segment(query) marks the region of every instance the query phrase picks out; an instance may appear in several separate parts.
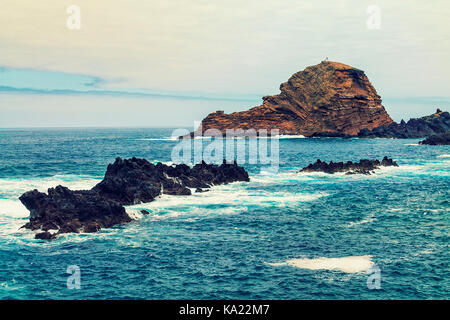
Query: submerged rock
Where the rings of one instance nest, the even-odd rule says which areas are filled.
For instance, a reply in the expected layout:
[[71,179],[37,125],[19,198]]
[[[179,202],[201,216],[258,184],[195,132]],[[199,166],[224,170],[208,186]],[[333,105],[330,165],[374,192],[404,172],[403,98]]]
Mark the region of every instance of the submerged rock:
[[419,144],[424,145],[449,145],[450,143],[450,131],[448,131],[444,133],[439,135],[433,135],[424,140],[419,142]]
[[390,158],[385,156],[381,162],[378,160],[374,160],[362,159],[358,162],[353,163],[352,161],[345,162],[337,162],[335,163],[331,161],[330,163],[324,162],[319,159],[314,163],[310,164],[299,171],[300,172],[322,172],[326,173],[331,174],[338,172],[344,172],[347,174],[370,174],[381,166],[398,166],[398,164]]
[[[248,173],[235,163],[218,165],[202,163],[196,165],[192,168],[185,165],[169,166],[159,163],[155,165],[144,159],[133,158],[129,159],[117,158],[114,163],[108,166],[104,179],[91,190],[72,191],[66,187],[60,186],[49,189],[47,194],[35,190],[24,193],[19,199],[30,212],[30,221],[23,227],[33,230],[42,230],[43,232],[36,234],[37,239],[52,239],[61,233],[96,232],[102,228],[106,228],[132,221],[126,212],[123,206],[153,201],[158,196],[162,194],[177,195],[191,195],[191,188],[208,188],[214,185],[224,184],[237,181],[249,181]],[[51,234],[49,230],[55,230]]]

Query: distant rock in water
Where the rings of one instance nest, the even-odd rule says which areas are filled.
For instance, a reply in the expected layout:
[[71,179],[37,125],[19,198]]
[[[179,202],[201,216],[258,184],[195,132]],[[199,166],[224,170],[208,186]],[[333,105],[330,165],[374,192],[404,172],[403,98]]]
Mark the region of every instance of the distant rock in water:
[[433,135],[424,140],[419,142],[419,144],[424,145],[450,145],[450,131],[448,131],[444,133],[439,135]]
[[328,136],[357,136],[362,129],[370,130],[383,125],[390,125],[393,121],[382,105],[381,99],[363,71],[338,62],[324,61],[317,65],[311,66],[300,72],[296,73],[286,82],[280,85],[281,94],[263,97],[263,104],[246,111],[225,114],[222,110],[209,114],[202,122],[196,134],[201,135],[210,135],[206,131],[210,129],[219,129],[224,135],[227,129],[253,129],[257,130],[266,129],[270,133],[270,129],[278,129],[281,135]]
[[389,125],[385,125],[375,128],[372,130],[364,129],[359,132],[358,136],[362,138],[421,138],[444,133],[450,130],[450,116],[449,112],[443,112],[438,108],[435,114],[415,119],[411,119],[407,122],[402,120],[400,124],[394,123]]
[[116,225],[133,221],[126,212],[123,206],[153,201],[158,196],[162,194],[177,195],[191,195],[191,188],[208,188],[212,186],[238,181],[249,181],[248,173],[235,163],[218,165],[202,163],[196,165],[192,168],[186,165],[169,166],[159,163],[155,165],[144,159],[133,158],[129,159],[117,158],[113,164],[108,165],[107,171],[103,180],[90,190],[73,191],[63,186],[48,189],[48,195],[35,190],[24,193],[19,199],[30,212],[30,221],[23,227],[33,230],[43,230],[34,237],[38,239],[54,239],[56,235],[66,233],[93,232]]
[[352,161],[345,162],[337,162],[335,163],[331,161],[330,163],[324,162],[319,159],[314,163],[310,164],[299,171],[300,172],[322,172],[332,174],[339,172],[344,172],[347,174],[371,174],[375,170],[380,168],[380,166],[399,166],[396,162],[389,158],[385,156],[381,162],[378,160],[372,160],[362,159],[358,162],[353,163]]

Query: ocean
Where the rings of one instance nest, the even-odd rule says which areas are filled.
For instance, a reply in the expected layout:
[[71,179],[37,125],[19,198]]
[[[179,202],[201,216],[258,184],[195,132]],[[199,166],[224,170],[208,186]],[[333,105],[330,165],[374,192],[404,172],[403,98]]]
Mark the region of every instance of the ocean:
[[[19,228],[27,222],[29,213],[17,198],[23,193],[34,188],[44,191],[60,184],[75,189],[89,189],[102,179],[108,165],[117,157],[142,157],[152,162],[171,163],[171,150],[179,142],[170,138],[173,129],[77,128],[49,129],[0,129],[0,299],[448,299],[450,291],[449,249],[450,185],[450,146],[418,146],[419,139],[392,139],[280,138],[279,143],[279,172],[266,172],[261,164],[244,164],[250,175],[250,183],[242,182],[213,187],[210,191],[189,196],[163,196],[152,203],[129,206],[126,210],[137,219],[131,223],[89,234],[66,234],[52,241],[35,240],[33,232]],[[384,168],[369,176],[319,173],[299,174],[298,170],[319,158],[325,161],[354,161],[362,158],[379,159],[391,156],[400,166]],[[68,287],[68,266],[78,266],[80,289]],[[366,272],[369,266],[376,266],[376,273]],[[145,208],[151,214],[143,216],[138,212]],[[378,286],[370,281],[376,275]]]

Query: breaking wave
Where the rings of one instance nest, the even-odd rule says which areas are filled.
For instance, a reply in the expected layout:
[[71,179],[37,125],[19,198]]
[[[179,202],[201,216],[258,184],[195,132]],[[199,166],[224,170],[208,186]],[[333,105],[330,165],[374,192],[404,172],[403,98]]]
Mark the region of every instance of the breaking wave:
[[267,264],[275,267],[284,266],[291,266],[303,269],[316,270],[336,270],[348,273],[358,273],[367,271],[374,264],[371,260],[372,256],[368,255],[364,256],[355,256],[336,258],[326,258],[324,257],[312,259],[294,259],[288,260],[284,262],[278,263],[267,263]]

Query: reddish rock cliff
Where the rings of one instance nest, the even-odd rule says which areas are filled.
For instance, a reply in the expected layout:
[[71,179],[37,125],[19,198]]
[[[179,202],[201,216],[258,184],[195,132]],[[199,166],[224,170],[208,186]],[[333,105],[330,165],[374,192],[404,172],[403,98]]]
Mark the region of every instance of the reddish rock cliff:
[[303,135],[307,136],[320,135],[357,135],[360,130],[365,128],[370,130],[381,125],[388,125],[393,122],[381,103],[381,99],[363,71],[344,64],[335,62],[324,61],[317,65],[308,67],[304,70],[295,74],[286,82],[280,86],[281,93],[276,95],[263,97],[263,105],[245,111],[226,114],[222,111],[209,114],[202,122],[201,130],[203,134],[208,129],[218,129],[225,134],[225,129],[268,129],[278,129],[280,134]]

